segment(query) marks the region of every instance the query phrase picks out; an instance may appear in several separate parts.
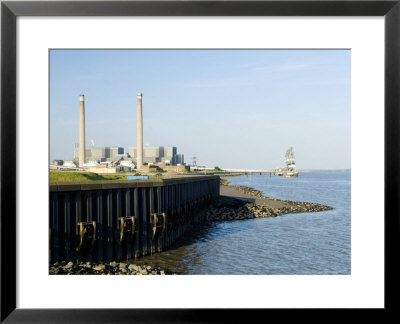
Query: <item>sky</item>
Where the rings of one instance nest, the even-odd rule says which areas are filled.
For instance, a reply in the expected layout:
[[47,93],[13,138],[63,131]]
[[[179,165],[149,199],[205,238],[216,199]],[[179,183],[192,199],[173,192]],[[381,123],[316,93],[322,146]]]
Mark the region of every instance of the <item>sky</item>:
[[127,151],[128,147],[136,147],[136,133],[137,93],[143,93],[143,138],[145,146],[176,146],[179,154],[184,154],[186,163],[191,163],[194,155],[198,164],[210,167],[271,170],[279,166],[284,166],[285,152],[290,147],[294,147],[297,169],[350,169],[350,71],[351,51],[347,50],[157,50],[50,50],[50,159],[72,160],[74,143],[79,143],[79,94],[85,94],[86,147],[121,146]]

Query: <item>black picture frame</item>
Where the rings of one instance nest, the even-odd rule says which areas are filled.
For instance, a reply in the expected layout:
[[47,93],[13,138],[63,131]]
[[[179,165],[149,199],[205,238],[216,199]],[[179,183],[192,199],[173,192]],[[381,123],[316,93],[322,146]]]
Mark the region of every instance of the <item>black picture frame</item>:
[[[385,145],[385,170],[384,175],[385,189],[385,306],[383,310],[375,310],[379,316],[386,315],[390,312],[395,312],[398,307],[396,296],[399,282],[395,261],[398,255],[400,221],[399,216],[400,199],[399,188],[399,160],[400,150],[399,139],[400,115],[400,0],[368,0],[364,1],[352,0],[345,1],[325,0],[303,1],[269,0],[246,1],[165,1],[1,1],[1,207],[1,296],[1,322],[10,323],[110,323],[114,322],[121,323],[133,322],[137,323],[160,322],[166,323],[229,322],[236,322],[245,315],[251,323],[259,315],[263,321],[279,310],[237,309],[233,310],[223,309],[88,309],[16,309],[16,302],[16,157],[16,34],[16,17],[21,16],[385,16]],[[299,319],[309,317],[308,312],[300,310],[294,310]]]

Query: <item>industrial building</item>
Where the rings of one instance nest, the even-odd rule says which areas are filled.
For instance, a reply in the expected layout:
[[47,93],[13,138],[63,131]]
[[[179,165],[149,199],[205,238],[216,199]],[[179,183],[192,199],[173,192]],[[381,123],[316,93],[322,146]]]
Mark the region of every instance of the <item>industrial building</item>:
[[184,159],[184,155],[182,154],[176,154],[176,164],[180,164],[183,165],[185,164]]
[[[85,149],[85,157],[84,164],[90,161],[103,162],[109,161],[110,162],[115,162],[120,156],[124,155],[124,147],[92,147]],[[79,144],[76,143],[74,146],[74,156],[73,160],[78,163],[79,157]]]
[[[88,163],[89,161],[104,162],[115,162],[122,159],[125,160],[130,157],[136,163],[137,155],[137,148],[128,148],[128,155],[124,155],[124,147],[92,147],[85,149],[85,159],[84,163]],[[143,147],[143,164],[163,163],[173,165],[184,164],[184,154],[177,154],[177,147],[169,147],[160,146],[156,147]],[[73,160],[78,166],[79,156],[79,144],[75,143],[74,146],[74,156]]]
[[[160,146],[156,147],[143,147],[143,164],[156,163],[163,163],[173,165],[180,164],[184,164],[184,158],[183,154],[177,154],[177,147],[171,146],[172,147]],[[137,148],[131,146],[128,150],[128,155],[135,161],[137,157]]]
[[164,155],[161,160],[161,162],[172,165],[176,165],[177,164],[176,162],[177,148],[175,147],[165,147],[164,150]]
[[[115,162],[122,159],[125,160],[131,158],[135,163],[137,158],[137,148],[128,148],[128,154],[124,155],[124,147],[92,147],[85,149],[85,159],[84,163],[88,163],[90,161],[95,161],[99,163],[104,162]],[[169,147],[160,146],[156,147],[143,147],[143,164],[163,163],[173,165],[184,164],[184,154],[177,154],[177,147]],[[78,166],[79,160],[79,144],[75,143],[74,146],[74,156],[73,160]]]

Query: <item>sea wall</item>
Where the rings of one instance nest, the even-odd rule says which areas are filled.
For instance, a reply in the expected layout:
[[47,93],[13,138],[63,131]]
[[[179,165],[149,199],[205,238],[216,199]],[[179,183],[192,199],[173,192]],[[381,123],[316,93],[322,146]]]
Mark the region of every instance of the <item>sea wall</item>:
[[64,262],[106,262],[128,260],[165,250],[193,224],[204,220],[204,213],[200,213],[219,195],[220,181],[218,176],[196,176],[180,178],[149,180],[123,181],[102,181],[75,183],[51,183],[49,195],[49,255],[50,263]]

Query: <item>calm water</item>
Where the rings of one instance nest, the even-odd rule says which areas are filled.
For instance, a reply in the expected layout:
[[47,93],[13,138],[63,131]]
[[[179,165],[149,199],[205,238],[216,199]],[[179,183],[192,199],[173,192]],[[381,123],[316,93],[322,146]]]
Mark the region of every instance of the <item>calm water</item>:
[[315,213],[287,214],[272,218],[217,222],[201,225],[196,231],[186,234],[171,250],[144,258],[141,262],[163,267],[182,274],[351,274],[351,238],[350,171],[314,171],[312,172],[301,172],[299,178],[287,178],[264,175],[255,175],[230,177],[231,184],[249,186],[261,191],[265,196],[282,199],[316,202],[331,206],[333,210]]

